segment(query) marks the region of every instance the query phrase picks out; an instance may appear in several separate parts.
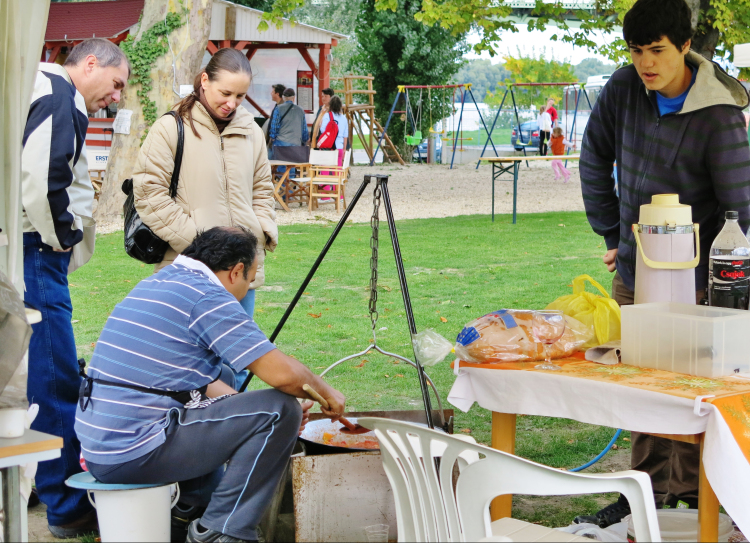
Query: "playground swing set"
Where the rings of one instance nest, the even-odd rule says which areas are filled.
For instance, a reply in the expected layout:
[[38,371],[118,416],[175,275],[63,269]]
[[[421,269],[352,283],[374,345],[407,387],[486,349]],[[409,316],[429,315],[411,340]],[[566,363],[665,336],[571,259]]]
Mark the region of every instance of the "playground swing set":
[[[452,169],[457,149],[463,152],[463,141],[473,139],[463,137],[462,125],[464,106],[469,97],[472,101],[476,108],[483,127],[489,138],[489,133],[478,105],[471,90],[471,83],[449,85],[398,85],[397,93],[383,131],[387,131],[394,114],[401,114],[405,124],[404,135],[404,141],[407,145],[416,146],[419,159],[421,160],[421,152],[418,145],[425,139],[420,128],[424,106],[424,91],[426,88],[430,122],[430,134],[443,136],[442,141],[453,141],[451,164]],[[447,137],[445,123],[439,131],[434,129],[432,91],[442,91],[439,115],[442,122],[446,117],[446,108],[450,114],[453,125],[452,129],[453,137]],[[461,106],[458,118],[458,126],[456,126],[455,105],[457,91],[461,94]],[[416,109],[412,104],[413,100],[409,93],[414,94],[415,90],[420,90],[416,103]],[[405,102],[404,110],[395,110],[403,95]],[[376,151],[380,149],[384,134],[381,134]],[[451,102],[447,103],[450,95]],[[374,158],[370,164],[374,165]]]
[[[425,140],[421,128],[423,108],[423,91],[427,89],[427,99],[430,121],[430,133],[442,136],[442,141],[452,141],[452,153],[450,169],[453,169],[456,151],[463,151],[463,141],[474,139],[463,137],[463,118],[464,108],[468,97],[474,103],[479,119],[487,137],[476,167],[478,167],[487,150],[488,145],[492,146],[495,157],[500,157],[491,136],[509,94],[511,98],[519,132],[517,143],[523,147],[524,156],[526,156],[526,147],[531,146],[531,133],[528,141],[524,141],[517,104],[515,97],[514,87],[561,86],[575,86],[575,104],[569,139],[573,140],[581,95],[585,96],[588,106],[593,107],[582,83],[574,82],[558,82],[548,83],[540,82],[538,83],[511,83],[507,87],[500,105],[489,129],[471,89],[471,83],[448,85],[398,85],[396,95],[383,131],[379,137],[378,144],[370,164],[374,165],[374,157],[380,149],[384,138],[394,114],[401,114],[404,121],[404,141],[407,145],[416,146],[419,159],[423,158],[418,146]],[[448,108],[453,126],[451,131],[453,136],[446,137],[446,124],[442,123],[442,130],[434,130],[433,113],[432,90],[442,90],[442,99],[440,103],[440,121],[446,118],[444,104],[448,104],[447,99],[449,90],[451,98]],[[460,92],[461,105],[456,127],[456,92]],[[413,93],[419,90],[415,109],[409,92]],[[404,110],[395,110],[403,95],[405,103]],[[565,111],[569,110],[566,102]]]
[[[581,95],[584,95],[588,104],[590,110],[592,105],[587,92],[585,90],[585,84],[578,82],[558,82],[548,83],[540,82],[538,83],[512,83],[507,86],[503,98],[493,121],[489,134],[493,132],[498,119],[502,111],[503,106],[509,94],[512,101],[518,129],[518,139],[516,144],[522,146],[524,156],[526,156],[526,147],[531,146],[532,136],[530,132],[528,142],[524,142],[515,94],[513,88],[516,87],[529,87],[548,86],[553,87],[558,86],[575,87],[575,104],[573,117],[568,138],[569,142],[574,140],[575,130]],[[489,137],[483,148],[475,169],[478,169],[481,160],[485,155],[488,143],[492,143]],[[565,112],[569,110],[567,102],[568,96],[566,93],[565,98]],[[493,148],[496,157],[498,155],[493,143]]]

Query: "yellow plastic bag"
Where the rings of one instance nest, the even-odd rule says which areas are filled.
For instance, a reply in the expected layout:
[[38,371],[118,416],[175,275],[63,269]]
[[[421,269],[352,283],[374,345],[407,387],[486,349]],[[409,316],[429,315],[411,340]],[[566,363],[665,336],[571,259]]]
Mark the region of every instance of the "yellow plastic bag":
[[[548,309],[561,310],[567,315],[574,318],[593,329],[595,334],[594,338],[588,341],[581,349],[583,350],[616,340],[621,339],[621,310],[616,301],[611,298],[604,288],[590,276],[585,274],[577,277],[573,280],[573,294],[560,297],[546,307]],[[586,281],[590,282],[603,295],[594,294],[586,291]]]

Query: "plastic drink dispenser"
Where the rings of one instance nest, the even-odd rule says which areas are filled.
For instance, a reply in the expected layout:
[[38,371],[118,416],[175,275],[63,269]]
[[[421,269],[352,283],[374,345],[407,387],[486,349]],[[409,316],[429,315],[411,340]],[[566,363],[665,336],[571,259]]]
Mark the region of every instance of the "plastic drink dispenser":
[[653,195],[651,203],[640,206],[639,223],[632,226],[637,247],[636,255],[635,304],[659,302],[675,302],[695,305],[696,301],[695,270],[700,260],[699,225],[692,222],[692,208],[688,205],[680,204],[678,194]]

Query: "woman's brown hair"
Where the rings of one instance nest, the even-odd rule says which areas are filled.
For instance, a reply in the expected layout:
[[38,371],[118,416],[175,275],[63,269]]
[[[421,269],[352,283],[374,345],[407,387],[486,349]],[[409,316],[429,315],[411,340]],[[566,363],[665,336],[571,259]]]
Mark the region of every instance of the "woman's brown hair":
[[329,103],[329,108],[332,112],[337,114],[341,114],[342,108],[342,104],[341,99],[337,96],[334,95],[331,99]]
[[209,62],[196,76],[194,80],[193,92],[176,104],[178,114],[189,121],[193,133],[200,139],[200,137],[193,123],[192,109],[196,102],[200,101],[201,79],[203,72],[207,74],[209,81],[216,81],[219,71],[224,71],[235,74],[240,73],[244,73],[252,78],[252,73],[250,63],[246,56],[239,50],[232,48],[225,48],[219,50],[214,54]]

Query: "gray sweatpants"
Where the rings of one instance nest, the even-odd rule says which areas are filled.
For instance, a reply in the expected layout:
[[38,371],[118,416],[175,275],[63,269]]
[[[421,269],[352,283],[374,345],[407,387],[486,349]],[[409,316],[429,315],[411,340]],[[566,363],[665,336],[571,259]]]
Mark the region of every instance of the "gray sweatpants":
[[246,540],[257,540],[256,528],[272,498],[295,443],[302,417],[300,405],[294,397],[275,390],[264,390],[239,394],[220,400],[205,408],[175,411],[166,432],[166,442],[144,456],[122,464],[110,465],[87,463],[89,471],[101,482],[126,484],[143,483],[166,483],[192,480],[209,476],[226,463],[228,464],[200,522],[204,527]]

